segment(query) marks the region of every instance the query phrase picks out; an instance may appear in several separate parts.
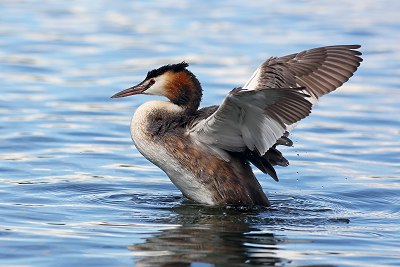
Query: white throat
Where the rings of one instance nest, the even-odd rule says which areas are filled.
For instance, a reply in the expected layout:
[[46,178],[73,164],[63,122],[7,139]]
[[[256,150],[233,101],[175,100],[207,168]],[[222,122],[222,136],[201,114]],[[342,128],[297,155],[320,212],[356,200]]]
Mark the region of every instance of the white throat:
[[171,102],[167,101],[160,101],[156,100],[147,102],[138,107],[133,116],[131,121],[130,130],[132,139],[139,151],[148,159],[154,163],[158,165],[156,161],[159,160],[159,151],[151,148],[154,147],[154,140],[152,140],[152,134],[149,130],[149,123],[151,123],[148,116],[155,112],[159,112],[161,114],[179,114],[182,110],[181,106],[176,105]]
[[187,196],[195,201],[212,205],[214,203],[211,192],[202,184],[197,181],[196,177],[185,168],[169,153],[165,147],[166,144],[158,139],[153,138],[148,129],[150,121],[148,119],[150,113],[157,111],[161,111],[163,114],[180,113],[184,110],[179,106],[167,101],[149,101],[139,107],[134,114],[132,119],[130,128],[132,140],[140,153],[150,161],[164,171],[175,185]]
[[184,110],[179,106],[171,102],[167,101],[153,100],[154,101],[149,101],[145,103],[138,107],[133,116],[131,122],[130,128],[131,136],[135,144],[141,140],[139,139],[148,139],[148,135],[149,135],[148,131],[149,115],[155,112],[159,112],[161,114],[179,114]]

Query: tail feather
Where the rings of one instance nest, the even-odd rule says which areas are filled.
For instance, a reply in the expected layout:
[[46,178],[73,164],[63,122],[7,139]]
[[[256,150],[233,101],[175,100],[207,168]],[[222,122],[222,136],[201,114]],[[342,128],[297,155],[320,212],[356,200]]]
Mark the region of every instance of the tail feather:
[[289,161],[284,157],[280,151],[278,151],[275,147],[271,147],[263,157],[264,158],[268,160],[273,166],[277,165],[285,167],[289,165]]
[[275,170],[268,159],[262,156],[259,156],[259,154],[249,150],[247,150],[246,155],[247,160],[248,160],[255,166],[264,173],[267,174],[269,174],[275,181],[279,181],[278,177]]
[[293,142],[287,137],[285,136],[283,136],[277,140],[275,146],[277,145],[292,146],[293,146]]
[[275,148],[279,145],[292,146],[293,142],[288,138],[290,132],[285,132],[281,138],[277,140],[276,144],[268,150],[265,154],[261,156],[258,151],[254,151],[246,150],[245,155],[246,159],[249,161],[262,172],[271,176],[275,181],[279,181],[277,174],[273,166],[277,165],[285,167],[289,165],[289,161],[284,157],[280,151]]

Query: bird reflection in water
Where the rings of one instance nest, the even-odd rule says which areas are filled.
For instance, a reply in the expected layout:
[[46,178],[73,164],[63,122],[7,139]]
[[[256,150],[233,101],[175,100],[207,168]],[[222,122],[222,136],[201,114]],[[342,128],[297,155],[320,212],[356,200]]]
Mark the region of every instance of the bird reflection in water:
[[[276,266],[276,264],[286,260],[278,258],[275,252],[278,248],[277,245],[282,239],[271,233],[267,233],[263,232],[259,229],[252,227],[252,220],[259,220],[258,215],[259,211],[253,209],[245,211],[234,209],[212,208],[207,208],[194,205],[184,205],[173,208],[176,215],[175,219],[167,218],[165,223],[180,225],[175,228],[163,230],[146,239],[144,243],[132,245],[127,248],[133,251],[136,259],[136,266],[191,266],[192,263],[204,263],[216,265],[222,265],[237,266],[250,264],[254,264],[266,266]],[[193,206],[197,207],[198,212],[193,213]]]

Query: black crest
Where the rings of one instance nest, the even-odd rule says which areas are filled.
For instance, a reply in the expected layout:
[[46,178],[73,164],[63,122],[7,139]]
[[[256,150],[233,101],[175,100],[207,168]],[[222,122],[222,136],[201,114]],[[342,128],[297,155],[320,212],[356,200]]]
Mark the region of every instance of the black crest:
[[178,72],[184,70],[187,66],[188,68],[189,64],[183,61],[183,62],[176,64],[170,64],[160,67],[160,68],[149,71],[146,77],[146,80],[150,78],[153,78],[163,74],[164,73],[168,71]]

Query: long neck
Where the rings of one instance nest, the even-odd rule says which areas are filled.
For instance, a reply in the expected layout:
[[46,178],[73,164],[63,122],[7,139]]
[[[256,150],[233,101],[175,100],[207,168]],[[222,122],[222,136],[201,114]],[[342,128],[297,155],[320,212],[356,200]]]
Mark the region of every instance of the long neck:
[[145,103],[138,107],[134,114],[132,118],[131,125],[131,132],[133,138],[134,132],[140,133],[144,136],[153,136],[159,134],[168,130],[172,125],[171,123],[181,118],[184,113],[183,108],[171,102],[167,101],[153,100]]
[[169,98],[171,102],[183,108],[186,111],[184,112],[189,114],[195,112],[198,108],[200,104],[202,96],[202,88],[198,80],[192,72],[186,70],[178,76],[175,80],[174,86],[176,94],[170,96]]

